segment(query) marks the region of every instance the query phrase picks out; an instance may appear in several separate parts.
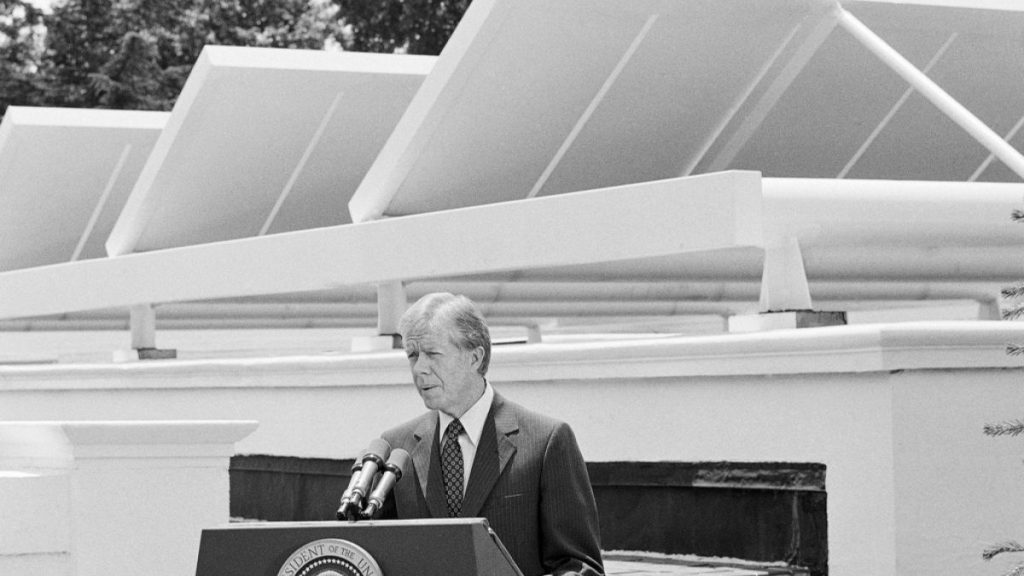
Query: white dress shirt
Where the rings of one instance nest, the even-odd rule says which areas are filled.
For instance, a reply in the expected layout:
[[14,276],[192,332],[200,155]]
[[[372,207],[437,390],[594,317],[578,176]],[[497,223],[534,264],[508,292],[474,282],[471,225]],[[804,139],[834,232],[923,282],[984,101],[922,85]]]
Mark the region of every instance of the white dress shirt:
[[[485,389],[482,397],[459,418],[465,432],[459,435],[459,441],[462,451],[464,464],[463,471],[463,494],[465,494],[476,453],[482,434],[483,427],[494,397],[494,391],[490,384],[485,379]],[[455,418],[439,410],[439,425],[438,429],[439,443],[442,447],[445,441],[444,435],[448,426]]]

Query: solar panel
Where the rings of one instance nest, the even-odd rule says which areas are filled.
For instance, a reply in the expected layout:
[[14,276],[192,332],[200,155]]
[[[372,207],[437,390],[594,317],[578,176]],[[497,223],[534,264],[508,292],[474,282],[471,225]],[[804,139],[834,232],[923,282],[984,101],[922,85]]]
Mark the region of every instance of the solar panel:
[[[702,242],[725,230],[752,232],[752,225],[799,242],[807,278],[846,298],[929,298],[934,284],[1005,282],[1022,274],[1013,254],[1021,233],[1007,218],[1021,197],[1016,186],[966,181],[1012,179],[983,149],[849,35],[838,2],[723,0],[540,3],[533,0],[476,0],[440,58],[211,47],[198,63],[106,246],[112,254],[149,253],[3,275],[0,318],[130,305],[325,290],[368,284],[448,280],[502,284],[521,282],[756,282],[764,268],[763,240]],[[962,100],[969,100],[983,120],[1016,141],[1019,75],[1015,58],[1024,29],[1021,11],[860,1],[843,4]],[[673,183],[701,191],[696,196],[652,195],[648,185],[704,172],[713,184]],[[729,207],[753,210],[765,210],[740,222],[708,216]],[[780,188],[811,188],[809,201],[771,194]],[[821,178],[804,182],[721,170],[741,166],[773,176]],[[844,199],[832,183],[842,180],[865,198]],[[756,179],[741,191],[731,181],[737,174]],[[402,95],[384,114],[376,106],[396,94]],[[794,229],[791,219],[804,211],[809,219]],[[977,297],[974,288],[945,297]],[[936,186],[919,180],[941,178],[952,182]],[[553,213],[549,199],[569,203]],[[407,248],[411,238],[429,258]],[[391,122],[387,131],[364,122]],[[614,203],[602,201],[616,187]]]
[[783,3],[734,0],[708,0],[681,2],[600,0],[547,2],[535,0],[473,2],[436,65],[349,205],[356,221],[547,195],[679,176],[698,160],[729,114],[768,73],[775,77],[800,48],[822,41],[821,22],[829,23],[836,3],[825,0],[801,0]]
[[[709,157],[698,169],[755,168],[767,176],[921,180],[1017,182],[1021,179],[999,162],[988,161],[989,152],[910,87],[843,30],[837,29],[830,35],[742,149],[731,160],[714,164]],[[1024,148],[1024,134],[1019,134],[1019,124],[1024,117],[1024,62],[1019,58],[1024,30],[1024,12],[977,8],[943,7],[872,2],[852,2],[844,6],[980,119],[1019,150]]]
[[[357,221],[731,169],[759,170],[766,176],[790,177],[973,181],[1020,181],[980,144],[926,100],[838,24],[839,1],[756,2],[739,0],[670,2],[573,1],[555,3],[493,0],[473,4],[436,66],[349,204]],[[1020,5],[1004,2],[852,2],[841,3],[1017,148],[1024,147],[1024,65],[1019,57],[1024,20]]]
[[204,49],[177,101],[168,125],[144,168],[106,245],[113,255],[349,223],[346,203],[433,63],[434,57],[213,46]]
[[8,107],[0,129],[0,226],[0,270],[11,270],[105,256],[103,244],[168,117],[167,113],[151,112],[18,107]]

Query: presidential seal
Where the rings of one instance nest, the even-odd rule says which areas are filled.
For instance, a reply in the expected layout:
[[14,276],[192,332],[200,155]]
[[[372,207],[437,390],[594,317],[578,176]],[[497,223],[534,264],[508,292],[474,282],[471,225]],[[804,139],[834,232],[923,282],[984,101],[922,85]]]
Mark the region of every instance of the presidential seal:
[[304,545],[291,554],[279,571],[277,576],[383,576],[378,564],[364,549],[353,543],[342,539],[320,539]]

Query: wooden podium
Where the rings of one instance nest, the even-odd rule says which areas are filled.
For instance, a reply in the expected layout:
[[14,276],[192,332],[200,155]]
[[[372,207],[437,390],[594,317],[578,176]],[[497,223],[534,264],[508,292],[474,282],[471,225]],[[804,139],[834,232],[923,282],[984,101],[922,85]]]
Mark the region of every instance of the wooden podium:
[[202,530],[196,576],[315,576],[322,573],[361,576],[523,576],[498,538],[483,518],[461,519],[391,520],[353,522],[290,522],[240,523]]

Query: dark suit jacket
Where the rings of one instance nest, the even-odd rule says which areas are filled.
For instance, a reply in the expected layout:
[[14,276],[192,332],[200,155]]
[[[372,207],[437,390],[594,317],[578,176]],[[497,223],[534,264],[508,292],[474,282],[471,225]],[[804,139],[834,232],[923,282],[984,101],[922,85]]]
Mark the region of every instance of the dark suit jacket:
[[[597,509],[588,475],[573,432],[567,424],[525,409],[496,393],[478,446],[462,509],[462,517],[485,517],[498,535],[525,576],[548,574],[598,575],[603,572],[600,551]],[[383,518],[443,518],[447,516],[438,444],[438,413],[432,411],[384,433],[382,437],[394,448],[404,448],[412,456],[413,470],[406,471],[384,508]]]

